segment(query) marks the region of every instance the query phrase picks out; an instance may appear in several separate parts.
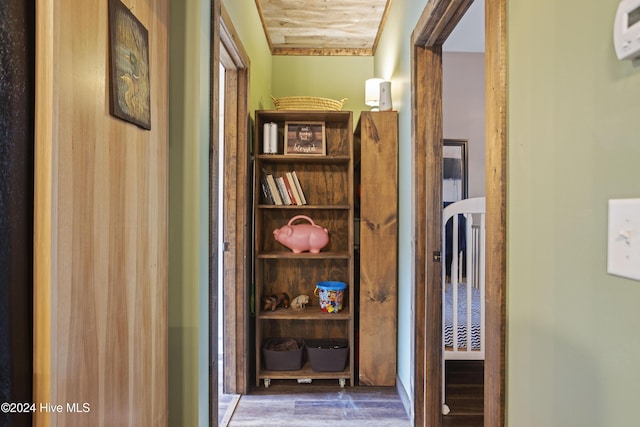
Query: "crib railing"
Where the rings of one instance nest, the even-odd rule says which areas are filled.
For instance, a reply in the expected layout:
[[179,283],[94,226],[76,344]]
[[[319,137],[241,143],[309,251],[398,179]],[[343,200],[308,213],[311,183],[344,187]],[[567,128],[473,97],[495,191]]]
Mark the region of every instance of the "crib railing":
[[[446,245],[447,241],[451,242],[451,260],[450,277],[452,289],[453,308],[452,313],[452,330],[453,338],[452,347],[448,348],[443,344],[443,365],[442,374],[443,414],[448,413],[448,407],[445,403],[445,361],[450,359],[467,360],[483,360],[485,348],[485,243],[486,239],[485,228],[485,198],[474,198],[463,200],[449,205],[444,209],[442,225],[442,256],[446,260],[447,249]],[[478,289],[480,294],[480,348],[473,349],[472,344],[472,288]],[[464,330],[466,338],[464,345],[459,345],[460,321],[458,313],[458,287],[463,283],[467,285],[466,294],[466,305]],[[443,341],[445,334],[445,316],[446,298],[445,291],[447,280],[446,273],[447,269],[445,265],[442,271]],[[461,216],[465,218],[465,248],[464,253],[459,246],[459,221]],[[450,219],[453,223],[451,240],[446,238],[446,225]],[[463,269],[463,258],[465,263]]]
[[[483,271],[484,264],[480,262],[481,234],[481,226],[475,223],[471,223],[469,233],[469,223],[467,223],[466,237],[466,242],[469,249],[465,259],[465,251],[456,250],[457,264],[457,283],[467,283],[473,288],[479,289],[481,285],[479,281]],[[466,219],[469,215],[464,215]],[[457,249],[457,239],[455,249]],[[457,221],[455,221],[457,226]]]
[[[450,276],[452,289],[453,307],[453,346],[445,352],[445,358],[478,359],[484,357],[484,335],[485,327],[484,323],[485,265],[485,198],[473,198],[462,200],[447,206],[443,211],[442,233],[442,253],[447,254],[446,242],[450,240],[452,247],[451,272]],[[472,306],[471,302],[472,292],[466,292],[466,323],[465,328],[466,342],[464,346],[459,346],[460,324],[458,313],[458,287],[460,283],[465,283],[472,287],[480,290],[481,312],[480,336],[481,342],[479,350],[471,351]],[[458,232],[460,215],[465,218],[465,257],[460,249]],[[446,239],[446,225],[449,220],[453,221],[452,234],[452,239]],[[445,301],[446,268],[442,268],[443,308]],[[455,355],[451,353],[463,352],[467,354]],[[466,262],[464,270],[462,266],[463,258]],[[443,318],[443,337],[445,327]]]
[[480,225],[472,224],[471,229],[471,236],[470,240],[471,252],[471,258],[467,263],[467,274],[467,278],[469,285],[473,288],[481,288],[480,282],[480,278],[484,276],[484,260],[479,257],[485,253],[481,252],[481,237],[481,230],[482,230]]

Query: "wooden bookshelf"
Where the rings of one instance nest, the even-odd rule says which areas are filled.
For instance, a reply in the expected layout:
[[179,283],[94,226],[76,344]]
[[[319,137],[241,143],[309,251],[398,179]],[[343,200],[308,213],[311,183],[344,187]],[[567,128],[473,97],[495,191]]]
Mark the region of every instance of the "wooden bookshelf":
[[[356,292],[354,280],[354,237],[353,120],[351,112],[283,111],[268,111],[260,110],[255,113],[256,148],[254,182],[255,190],[254,219],[255,331],[256,386],[260,386],[262,381],[267,388],[272,379],[310,380],[319,379],[337,379],[339,386],[354,385],[354,360],[355,354],[354,331],[354,304]],[[349,343],[349,355],[346,370],[338,372],[314,372],[306,360],[298,371],[268,371],[264,363],[262,349],[266,339],[283,337],[309,339],[330,338],[347,339]],[[295,254],[274,239],[273,231],[288,223],[291,218],[302,214],[311,217],[316,224],[327,229],[330,237],[328,245],[317,254],[307,253]],[[326,156],[284,155],[284,128],[287,121],[325,122]],[[296,172],[307,202],[303,205],[273,205],[263,198],[261,178],[265,172],[280,177],[291,171]],[[347,286],[342,311],[338,313],[327,313],[320,310],[318,298],[314,294],[316,283],[328,280],[345,282]],[[309,303],[304,311],[280,308],[274,311],[262,309],[262,296],[286,292],[292,300],[299,295],[309,295]],[[262,154],[263,128],[264,123],[276,123],[278,128],[278,154]]]

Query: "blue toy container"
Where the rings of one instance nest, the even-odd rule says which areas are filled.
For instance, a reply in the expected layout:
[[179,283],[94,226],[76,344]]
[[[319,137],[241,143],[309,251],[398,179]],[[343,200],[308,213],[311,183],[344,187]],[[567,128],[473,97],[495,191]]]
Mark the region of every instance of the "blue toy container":
[[314,293],[319,299],[320,309],[325,312],[332,313],[339,313],[342,309],[344,295],[347,285],[346,283],[337,281],[323,281],[318,283],[317,284]]

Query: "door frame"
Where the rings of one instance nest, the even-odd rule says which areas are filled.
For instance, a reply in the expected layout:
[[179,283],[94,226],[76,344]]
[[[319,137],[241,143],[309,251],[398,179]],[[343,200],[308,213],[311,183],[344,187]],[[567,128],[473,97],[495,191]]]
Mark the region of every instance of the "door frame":
[[[249,362],[245,359],[249,353],[249,317],[247,313],[249,305],[250,259],[247,255],[250,251],[250,173],[248,93],[250,60],[226,11],[220,0],[211,0],[211,71],[210,75],[211,95],[210,99],[209,204],[209,291],[210,295],[209,312],[210,338],[209,407],[210,425],[216,425],[218,418],[218,305],[224,303],[224,358],[223,385],[225,392],[236,394],[246,394],[249,388]],[[221,90],[225,92],[224,125],[224,197],[226,202],[223,207],[224,226],[222,231],[218,227],[218,193],[220,148],[219,143],[219,103]],[[218,301],[218,258],[220,254],[218,246],[218,233],[223,233],[224,243],[223,301]],[[221,64],[226,68],[224,87],[220,87],[219,69]]]
[[[414,239],[415,335],[414,406],[416,426],[441,426],[442,348],[441,264],[435,255],[440,251],[442,206],[441,197],[443,117],[442,104],[442,45],[468,8],[473,0],[432,0],[426,6],[412,34],[411,41],[412,91],[412,119]],[[486,177],[487,228],[486,247],[486,345],[484,377],[484,426],[505,426],[505,420],[506,225],[506,0],[485,0]]]
[[226,68],[225,87],[220,89],[225,91],[224,134],[224,201],[223,211],[225,227],[219,231],[223,236],[225,244],[224,253],[223,291],[224,317],[224,360],[223,381],[225,393],[244,394],[248,392],[249,380],[248,367],[250,362],[245,358],[248,353],[249,326],[247,312],[251,266],[250,252],[250,205],[251,195],[250,186],[248,89],[250,60],[224,7],[222,5],[220,25],[220,63]]

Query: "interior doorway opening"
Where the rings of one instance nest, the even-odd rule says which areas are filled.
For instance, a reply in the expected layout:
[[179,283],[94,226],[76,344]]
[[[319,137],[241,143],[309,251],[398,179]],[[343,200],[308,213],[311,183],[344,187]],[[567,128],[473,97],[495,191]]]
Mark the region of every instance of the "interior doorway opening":
[[215,361],[216,368],[210,375],[211,401],[212,424],[224,425],[240,394],[245,394],[248,389],[248,329],[249,285],[251,276],[249,246],[251,229],[249,217],[251,196],[250,187],[250,170],[248,96],[248,79],[249,61],[226,11],[219,3],[214,2],[214,36],[212,40],[217,41],[214,56],[211,79],[213,90],[211,105],[213,129],[210,157],[210,167],[216,171],[210,182],[210,190],[217,207],[211,209],[211,244],[218,256],[210,261],[216,265],[217,273],[212,278],[212,293],[218,303],[216,309],[211,311],[211,339],[216,344],[211,346],[210,358]]
[[[412,34],[412,114],[414,193],[414,241],[415,346],[414,395],[415,425],[441,425],[443,360],[442,347],[443,338],[442,325],[440,248],[442,215],[442,72],[442,44],[472,2],[468,0],[453,3],[442,0],[433,0],[426,6]],[[506,0],[485,0],[485,86],[486,105],[485,134],[487,175],[486,180],[486,349],[484,369],[484,426],[500,426],[505,424],[505,364],[506,210]]]

